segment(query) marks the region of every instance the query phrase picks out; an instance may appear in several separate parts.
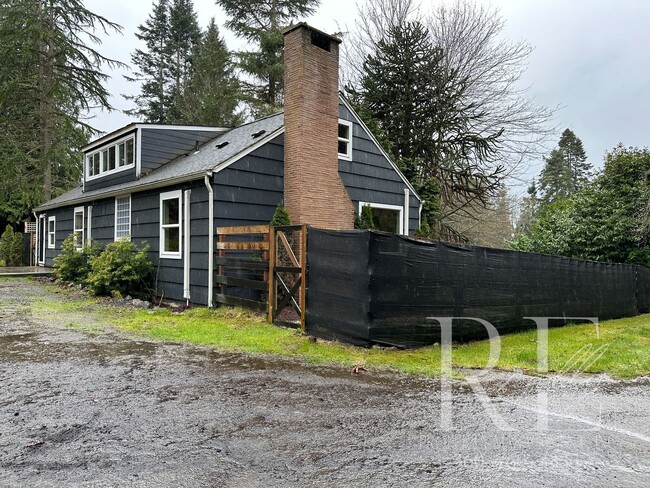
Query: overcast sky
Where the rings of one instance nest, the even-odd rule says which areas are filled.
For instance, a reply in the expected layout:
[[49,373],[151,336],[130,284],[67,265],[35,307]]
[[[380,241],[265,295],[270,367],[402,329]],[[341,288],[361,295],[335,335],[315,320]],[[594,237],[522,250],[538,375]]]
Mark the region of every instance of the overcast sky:
[[[600,168],[605,151],[621,142],[628,146],[645,146],[650,144],[650,0],[478,0],[483,3],[497,7],[506,21],[504,36],[512,40],[526,40],[535,48],[523,80],[536,102],[550,107],[561,106],[555,119],[560,130],[571,128],[583,142],[590,162]],[[111,35],[99,49],[108,56],[130,64],[130,54],[139,44],[133,33],[147,19],[153,2],[146,0],[86,0],[87,7],[122,25],[124,29],[123,35]],[[356,12],[355,0],[324,0],[315,15],[307,20],[315,27],[331,32],[353,25]],[[137,94],[138,85],[124,81],[121,71],[113,71],[108,86],[114,107],[122,110],[132,107],[120,94]],[[100,130],[110,132],[133,120],[120,112],[98,113],[91,123]],[[215,17],[219,25],[223,25],[224,15],[212,0],[193,0],[203,28],[211,17]],[[242,43],[222,27],[222,32],[230,49],[240,48]],[[525,180],[534,177],[542,167],[543,160],[529,168]],[[422,0],[423,9],[436,4],[440,0]]]

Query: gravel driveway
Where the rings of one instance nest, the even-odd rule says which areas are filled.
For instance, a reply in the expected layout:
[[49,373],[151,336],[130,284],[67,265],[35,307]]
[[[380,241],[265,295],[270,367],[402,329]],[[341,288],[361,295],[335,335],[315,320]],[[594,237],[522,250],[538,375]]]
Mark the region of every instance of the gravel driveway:
[[[506,373],[490,373],[481,383],[490,398],[487,408],[467,382],[456,382],[453,393],[453,429],[440,429],[440,382],[397,374],[370,372],[354,376],[346,369],[305,366],[295,361],[221,353],[210,348],[139,340],[106,328],[91,311],[72,320],[86,330],[70,327],[70,317],[45,317],[37,311],[37,297],[50,293],[36,282],[26,280],[1,280],[0,289],[0,487],[210,487],[405,486],[411,487],[450,486],[650,486],[650,378],[618,383],[607,378],[535,377]],[[548,406],[538,403],[539,392],[546,394]],[[538,429],[540,419],[547,422],[549,428]]]

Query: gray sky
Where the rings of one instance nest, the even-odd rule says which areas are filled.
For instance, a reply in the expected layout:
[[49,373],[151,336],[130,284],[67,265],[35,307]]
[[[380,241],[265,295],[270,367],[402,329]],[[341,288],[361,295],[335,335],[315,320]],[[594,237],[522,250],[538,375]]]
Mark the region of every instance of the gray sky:
[[[650,144],[650,0],[477,0],[499,8],[506,23],[503,35],[510,40],[527,40],[534,48],[523,82],[537,103],[551,107],[562,106],[555,117],[558,129],[571,128],[582,140],[590,162],[600,168],[605,151],[621,142],[627,146],[645,146]],[[86,0],[87,7],[124,26],[124,34],[108,37],[100,49],[105,55],[129,63],[131,52],[139,45],[133,33],[147,19],[153,2],[145,0]],[[324,0],[315,15],[307,20],[314,26],[329,33],[353,24],[356,13],[355,0]],[[129,109],[131,104],[120,96],[139,92],[137,84],[124,81],[121,71],[113,71],[107,85],[113,95],[112,102],[117,109]],[[103,131],[112,131],[133,120],[120,112],[97,114],[91,124]],[[224,15],[212,0],[193,0],[203,28],[214,15],[219,25],[223,25]],[[222,32],[230,49],[239,49],[242,43],[222,27]],[[540,161],[532,165],[524,178],[529,179],[537,175],[544,162]],[[435,4],[440,0],[422,0],[423,9]]]

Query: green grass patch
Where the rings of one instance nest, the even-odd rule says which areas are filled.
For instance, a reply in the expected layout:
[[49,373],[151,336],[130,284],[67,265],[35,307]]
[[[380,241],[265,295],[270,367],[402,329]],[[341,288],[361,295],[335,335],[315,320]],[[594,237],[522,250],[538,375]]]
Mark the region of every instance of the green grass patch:
[[[321,340],[315,341],[298,330],[283,328],[267,324],[265,318],[243,309],[221,307],[217,309],[197,308],[178,313],[167,310],[133,309],[110,305],[100,299],[75,297],[74,291],[49,286],[66,295],[65,300],[39,297],[39,305],[45,313],[63,313],[72,324],[82,323],[79,317],[73,318],[74,313],[87,313],[92,310],[99,321],[129,332],[163,341],[183,342],[217,347],[221,350],[299,358],[310,364],[331,364],[349,367],[357,365],[372,369],[387,369],[435,377],[440,374],[441,348],[437,345],[409,350],[375,348],[367,349]],[[601,322],[598,336],[594,324],[571,325],[549,329],[549,371],[563,373],[605,373],[616,378],[628,378],[650,375],[650,315]],[[522,370],[535,373],[537,364],[537,338],[535,330],[501,336],[501,353],[496,367],[505,370]],[[453,352],[453,364],[455,368],[482,368],[487,364],[490,342],[485,340],[455,346]]]

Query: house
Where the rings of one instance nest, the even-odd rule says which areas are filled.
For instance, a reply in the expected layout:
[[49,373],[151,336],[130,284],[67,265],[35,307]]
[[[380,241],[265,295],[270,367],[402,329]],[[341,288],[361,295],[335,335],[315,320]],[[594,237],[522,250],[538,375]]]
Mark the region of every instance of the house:
[[222,226],[268,224],[278,203],[283,202],[293,222],[329,229],[353,229],[354,214],[365,205],[370,206],[382,229],[406,235],[413,233],[419,225],[421,202],[415,190],[383,150],[338,89],[338,52],[340,40],[304,24],[299,24],[285,31],[285,111],[235,128],[173,126],[133,123],[100,138],[83,148],[83,185],[36,208],[37,230],[36,259],[39,265],[52,266],[64,239],[74,231],[79,235],[78,246],[92,239],[104,245],[118,239],[129,238],[136,243],[147,242],[150,246],[150,257],[158,270],[158,285],[167,299],[213,305],[215,227]]

